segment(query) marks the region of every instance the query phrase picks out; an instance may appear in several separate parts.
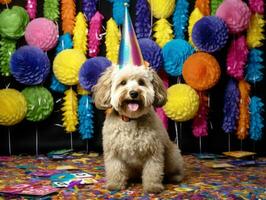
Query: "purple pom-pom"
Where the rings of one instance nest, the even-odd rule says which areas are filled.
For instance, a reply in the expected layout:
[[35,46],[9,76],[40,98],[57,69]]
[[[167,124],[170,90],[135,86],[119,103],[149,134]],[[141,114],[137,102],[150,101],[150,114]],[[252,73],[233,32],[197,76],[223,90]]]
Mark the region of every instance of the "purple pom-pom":
[[222,48],[226,45],[228,38],[228,29],[224,21],[221,19],[215,16],[206,16],[199,20],[194,26],[192,32],[192,38],[193,42],[198,49],[202,51],[210,52],[214,52]]
[[91,91],[91,89],[96,83],[102,72],[104,72],[107,67],[111,66],[112,63],[107,59],[104,57],[102,57],[98,56],[100,57],[95,57],[87,60],[82,66],[79,73],[79,81],[81,86],[85,89]]
[[138,39],[143,38],[149,38],[151,33],[151,13],[147,0],[138,0],[136,4],[136,16],[135,27],[136,35]]
[[155,71],[158,71],[162,65],[162,54],[161,49],[153,40],[146,38],[142,38],[144,39],[139,39],[139,43],[142,53],[144,60],[146,60]]
[[222,129],[227,133],[231,133],[236,130],[237,126],[237,121],[239,114],[239,107],[240,93],[236,81],[232,80],[230,80],[227,85],[224,98],[224,106],[223,110],[224,114]]
[[82,8],[83,12],[85,15],[87,19],[87,21],[90,21],[92,17],[93,16],[94,16],[96,12],[97,4],[99,0],[82,0]]
[[17,49],[13,55],[12,54],[10,65],[11,63],[11,71],[15,79],[19,82],[28,85],[36,85],[42,83],[46,78],[50,71],[50,62],[48,57],[46,53],[43,52],[40,48],[32,46],[24,46]]

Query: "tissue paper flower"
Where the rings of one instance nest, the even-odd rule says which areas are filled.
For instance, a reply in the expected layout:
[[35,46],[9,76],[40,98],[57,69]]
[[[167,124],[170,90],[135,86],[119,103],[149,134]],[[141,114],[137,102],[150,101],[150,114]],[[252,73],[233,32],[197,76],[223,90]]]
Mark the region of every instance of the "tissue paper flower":
[[5,38],[1,38],[0,41],[0,67],[1,75],[4,76],[10,76],[10,62],[11,56],[16,49],[16,40],[12,40]]
[[153,29],[154,33],[153,37],[155,38],[156,42],[161,48],[169,41],[173,39],[174,35],[173,36],[173,31],[171,27],[172,25],[165,19],[160,19],[154,23],[154,25]]
[[198,110],[199,106],[199,97],[197,93],[194,89],[189,86],[185,84],[176,84],[167,89],[167,95],[168,99],[167,103],[163,106],[165,113],[169,118],[175,121],[181,122],[189,120],[193,118],[196,114]]
[[11,72],[15,79],[19,82],[23,84],[30,85],[36,85],[41,83],[44,82],[50,71],[50,61],[46,53],[45,53],[39,48],[32,46],[30,46],[26,45],[21,47],[14,52],[11,58],[10,65]]
[[99,0],[82,0],[82,10],[85,16],[86,16],[86,20],[89,22],[94,14],[95,14],[97,10],[96,11],[97,7],[97,4]]
[[209,3],[210,5],[210,0],[196,0],[195,3],[195,7],[199,8],[200,12],[205,16],[211,15],[210,14],[210,10]]
[[254,13],[258,13],[263,15],[264,13],[264,0],[249,0],[248,3],[249,1],[249,6],[250,10]]
[[52,21],[45,18],[36,18],[29,23],[26,28],[25,35],[25,39],[28,44],[34,46],[38,47],[45,51],[46,51],[50,50],[56,46],[58,39],[58,26]]
[[175,39],[173,40],[172,40],[165,45],[162,50],[164,63],[164,68],[167,74],[171,75],[172,76],[178,76],[182,74],[183,65],[187,58],[194,53],[194,48],[186,41],[182,39]]
[[59,0],[44,0],[43,9],[43,13],[44,17],[53,21],[58,21],[59,17],[59,12],[60,14],[59,7]]
[[186,0],[178,0],[176,3],[175,10],[173,16],[173,21],[174,31],[175,39],[185,39],[185,35],[186,29],[188,22],[189,4],[190,3]]
[[73,30],[73,45],[74,49],[76,49],[82,51],[84,55],[86,55],[87,49],[87,33],[88,35],[87,23],[85,17],[82,12],[79,12],[76,18],[75,26]]
[[263,19],[263,15],[257,14],[253,14],[251,17],[248,30],[247,31],[247,43],[249,48],[253,48],[260,47],[263,45],[263,40],[265,39],[264,32],[263,34],[264,30],[265,20]]
[[37,0],[27,0],[26,7],[27,12],[30,18],[30,19],[34,19],[36,17],[37,9]]
[[0,111],[1,109],[0,116],[0,125],[7,126],[11,126],[16,124],[22,121],[24,118],[26,114],[27,110],[27,104],[25,99],[23,95],[18,91],[14,89],[1,89],[0,92]]
[[183,77],[186,83],[195,89],[200,91],[209,89],[215,85],[218,81],[220,77],[221,72],[219,64],[215,58],[211,55],[207,53],[202,52],[198,52],[188,57],[188,58],[185,62],[183,68]]
[[55,58],[53,64],[53,71],[57,79],[62,83],[68,85],[74,85],[78,83],[78,74],[80,69],[82,65],[86,60],[86,58],[84,54],[79,50],[75,49],[68,49],[61,51]]
[[50,92],[50,91],[45,88],[42,86],[32,86],[24,89],[22,92],[27,102],[27,110],[26,119],[30,121],[36,122],[44,120],[52,113],[54,104],[53,97]]
[[191,13],[189,18],[188,33],[189,39],[189,43],[194,46],[192,39],[192,31],[195,24],[195,23],[203,17],[203,15],[200,11],[199,8],[196,7]]
[[158,19],[165,18],[167,18],[171,16],[174,10],[175,6],[175,0],[148,0],[148,1],[150,5],[151,11],[153,16]]
[[73,34],[73,31],[75,24],[76,9],[75,0],[61,0],[61,11],[62,29],[64,34],[67,33]]

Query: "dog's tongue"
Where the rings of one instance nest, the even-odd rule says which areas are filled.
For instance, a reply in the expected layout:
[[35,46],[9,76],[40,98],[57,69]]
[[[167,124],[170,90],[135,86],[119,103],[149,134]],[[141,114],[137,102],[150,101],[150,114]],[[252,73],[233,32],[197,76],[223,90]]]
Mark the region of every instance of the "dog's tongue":
[[129,110],[132,111],[137,111],[139,107],[140,106],[136,103],[129,103],[128,106]]

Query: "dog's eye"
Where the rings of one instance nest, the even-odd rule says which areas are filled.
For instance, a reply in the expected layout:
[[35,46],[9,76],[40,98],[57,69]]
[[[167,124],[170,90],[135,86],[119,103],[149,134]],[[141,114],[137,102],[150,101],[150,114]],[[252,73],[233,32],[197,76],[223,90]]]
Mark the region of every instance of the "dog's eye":
[[138,80],[138,84],[141,86],[144,86],[145,84],[144,80],[143,79],[139,79],[141,80]]
[[126,83],[126,80],[122,80],[124,81],[121,81],[120,85],[126,85],[127,81]]

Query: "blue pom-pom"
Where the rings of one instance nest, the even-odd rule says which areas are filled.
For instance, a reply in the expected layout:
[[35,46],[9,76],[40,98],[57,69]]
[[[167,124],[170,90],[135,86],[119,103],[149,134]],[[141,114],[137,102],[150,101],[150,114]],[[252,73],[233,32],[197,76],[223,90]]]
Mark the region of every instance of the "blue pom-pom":
[[79,121],[79,131],[83,140],[85,139],[89,139],[93,137],[93,117],[94,113],[93,108],[92,102],[93,103],[92,99],[90,96],[84,95],[83,97],[82,95],[79,101],[78,111]]
[[263,63],[263,51],[256,49],[252,49],[249,51],[248,60],[246,71],[245,79],[250,82],[255,83],[260,81],[263,80],[263,75],[262,71],[261,71],[264,67],[262,63]]
[[264,120],[262,114],[262,113],[264,110],[264,105],[262,101],[259,97],[253,96],[251,99],[249,107],[250,115],[250,125],[249,134],[251,139],[257,141],[261,139],[263,134],[262,130],[264,126]]
[[157,71],[161,68],[162,64],[162,55],[161,48],[152,40],[147,38],[143,39],[139,39],[139,43],[143,57],[145,61],[149,62],[150,66],[156,71]]
[[163,54],[164,66],[166,73],[172,76],[179,76],[182,74],[183,64],[188,57],[194,53],[194,49],[187,41],[180,39],[174,39],[165,44],[162,50]]
[[11,70],[12,74],[17,81],[24,84],[29,85],[36,85],[41,83],[45,81],[46,78],[50,71],[50,62],[48,57],[47,54],[37,47],[31,46],[26,45],[26,46],[21,47],[15,51],[11,58],[10,64],[11,66]]
[[231,133],[236,130],[237,125],[237,121],[239,114],[239,108],[240,94],[237,83],[233,80],[229,80],[225,92],[224,100],[224,104],[223,113],[224,113],[222,129],[227,133]]
[[143,38],[149,38],[151,33],[151,14],[147,0],[138,0],[136,4],[136,14],[135,27],[136,35],[138,39]]
[[188,21],[189,8],[189,4],[187,0],[178,0],[176,4],[175,10],[173,16],[173,23],[174,29],[175,39],[185,39],[185,34],[186,28]]
[[113,0],[110,2],[113,2],[113,17],[117,24],[117,25],[121,25],[123,24],[124,16],[124,10],[125,8],[124,3],[129,3],[130,0]]
[[222,48],[226,45],[228,38],[228,29],[225,22],[221,19],[215,16],[206,16],[197,21],[193,28],[192,33],[192,38],[193,42],[198,49],[202,51],[209,52],[214,52],[221,49]]
[[104,72],[107,67],[111,66],[112,63],[107,59],[104,57],[99,57],[101,56],[97,57],[96,57],[88,59],[82,66],[79,73],[79,81],[81,86],[85,89],[91,91],[91,89],[96,83],[102,72]]
[[97,4],[99,0],[82,0],[82,8],[83,12],[85,15],[87,19],[87,21],[90,21],[92,17],[96,13],[97,9]]

